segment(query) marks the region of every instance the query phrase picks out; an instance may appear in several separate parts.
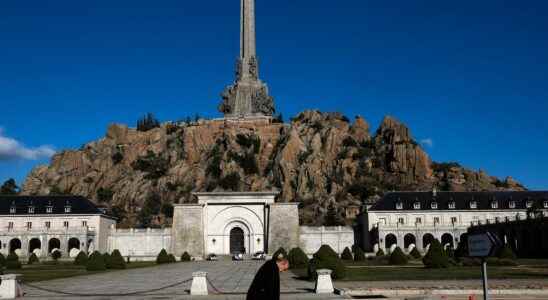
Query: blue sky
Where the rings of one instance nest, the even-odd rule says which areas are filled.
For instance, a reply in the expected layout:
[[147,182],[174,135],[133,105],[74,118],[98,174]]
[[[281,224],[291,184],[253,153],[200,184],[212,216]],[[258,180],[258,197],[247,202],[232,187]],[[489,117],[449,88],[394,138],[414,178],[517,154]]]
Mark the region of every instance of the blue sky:
[[[286,118],[306,109],[342,112],[350,117],[360,114],[367,119],[375,130],[384,115],[393,115],[408,124],[417,140],[432,141],[425,148],[435,161],[459,161],[465,166],[503,177],[510,175],[533,189],[548,189],[548,37],[548,1],[506,1],[502,0],[454,1],[279,0],[275,1],[257,0],[257,30],[262,79],[269,84],[278,108]],[[143,113],[152,112],[163,121],[183,118],[188,115],[219,116],[216,110],[222,88],[233,80],[233,66],[239,50],[239,1],[135,1],[23,1],[7,0],[0,3],[0,182],[12,176],[20,183],[33,166],[46,162],[52,151],[74,148],[103,136],[110,122],[133,124]]]

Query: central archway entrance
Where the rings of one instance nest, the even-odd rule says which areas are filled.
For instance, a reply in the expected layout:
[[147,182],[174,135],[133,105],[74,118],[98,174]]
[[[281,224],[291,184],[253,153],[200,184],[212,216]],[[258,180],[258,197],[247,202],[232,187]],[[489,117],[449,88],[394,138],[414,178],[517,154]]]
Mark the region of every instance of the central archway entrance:
[[245,253],[246,251],[245,247],[244,232],[241,228],[237,227],[235,227],[230,230],[230,252],[231,254],[238,253]]

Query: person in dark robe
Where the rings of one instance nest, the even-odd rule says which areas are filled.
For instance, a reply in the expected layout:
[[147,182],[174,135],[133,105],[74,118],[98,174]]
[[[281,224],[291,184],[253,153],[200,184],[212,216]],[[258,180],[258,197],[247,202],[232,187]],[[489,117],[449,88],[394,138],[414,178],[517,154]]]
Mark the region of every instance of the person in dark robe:
[[289,267],[288,260],[284,258],[281,253],[278,257],[268,261],[261,266],[254,278],[248,291],[246,300],[280,300],[280,273],[286,271]]

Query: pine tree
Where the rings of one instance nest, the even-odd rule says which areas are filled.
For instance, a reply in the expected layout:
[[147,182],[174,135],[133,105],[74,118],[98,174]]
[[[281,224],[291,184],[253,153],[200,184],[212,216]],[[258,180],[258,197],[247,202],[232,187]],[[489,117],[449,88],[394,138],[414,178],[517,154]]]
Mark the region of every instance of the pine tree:
[[354,259],[352,253],[348,247],[346,247],[343,251],[341,255],[341,259],[343,260],[352,261]]
[[12,178],[11,178],[6,181],[3,184],[0,188],[0,195],[16,195],[18,194],[20,190],[16,183],[16,181]]

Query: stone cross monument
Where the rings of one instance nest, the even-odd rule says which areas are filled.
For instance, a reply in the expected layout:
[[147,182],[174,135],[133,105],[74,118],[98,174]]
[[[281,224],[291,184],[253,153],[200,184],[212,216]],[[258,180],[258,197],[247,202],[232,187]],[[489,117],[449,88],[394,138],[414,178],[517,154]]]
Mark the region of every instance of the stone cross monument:
[[240,42],[240,56],[237,61],[236,66],[236,79],[235,83],[225,88],[222,94],[223,101],[219,106],[219,111],[223,113],[226,118],[247,118],[271,116],[275,111],[273,98],[269,94],[267,85],[259,79],[259,65],[256,53],[255,16],[255,0],[241,0],[241,19]]

